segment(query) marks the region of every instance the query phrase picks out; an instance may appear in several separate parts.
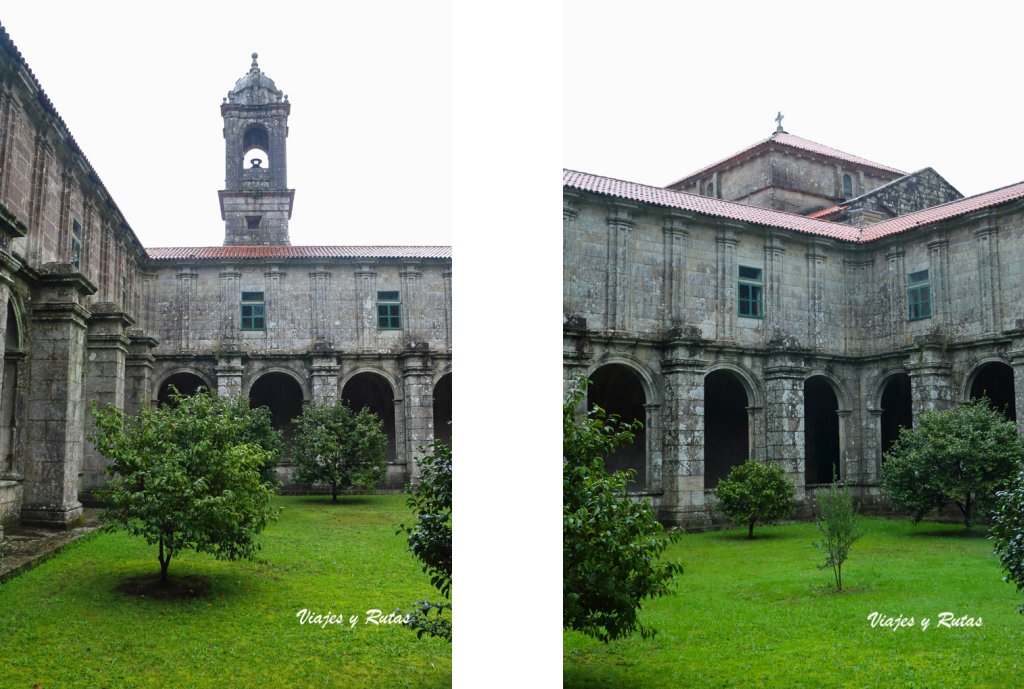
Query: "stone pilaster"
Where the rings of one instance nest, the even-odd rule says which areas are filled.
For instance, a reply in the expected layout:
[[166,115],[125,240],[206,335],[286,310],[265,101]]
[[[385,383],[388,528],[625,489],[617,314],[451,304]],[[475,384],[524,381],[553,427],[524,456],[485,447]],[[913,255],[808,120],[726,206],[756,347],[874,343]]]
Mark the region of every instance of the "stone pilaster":
[[827,326],[825,319],[824,288],[824,273],[826,257],[823,246],[812,243],[806,253],[807,271],[807,293],[809,309],[808,318],[808,344],[815,349],[822,348]]
[[433,407],[432,372],[429,347],[424,346],[414,349],[407,349],[400,356],[402,374],[404,425],[404,448],[400,448],[398,460],[407,462],[408,478],[414,481],[418,480],[419,474],[418,458],[423,454],[419,451],[433,440]]
[[571,285],[571,270],[576,265],[577,255],[577,243],[572,233],[574,222],[578,215],[577,205],[579,198],[579,194],[567,189],[563,189],[563,285]]
[[240,338],[240,285],[241,273],[234,265],[225,265],[219,274],[221,290],[221,319],[220,334],[221,346],[230,349],[237,349]]
[[630,237],[635,221],[633,215],[635,206],[616,203],[610,206],[607,221],[608,230],[607,241],[605,324],[607,329],[621,331],[628,330],[632,305],[630,243]]
[[232,398],[242,396],[242,377],[244,370],[242,360],[244,355],[240,352],[226,352],[218,356],[216,369],[218,395]]
[[445,346],[447,350],[451,351],[452,331],[452,272],[450,266],[442,272],[444,282],[445,300],[444,304],[445,312]]
[[314,351],[312,358],[311,372],[312,376],[312,401],[318,404],[334,405],[338,399],[339,391],[339,379],[340,367],[335,356],[328,351]]
[[331,272],[323,265],[316,265],[313,271],[309,273],[310,281],[310,290],[312,305],[311,335],[314,343],[324,343],[332,340],[327,317],[327,306],[330,292]]
[[[125,331],[135,322],[112,302],[101,302],[92,305],[86,340],[87,352],[87,363],[84,378],[85,400],[85,426],[87,435],[96,429],[91,406],[102,409],[111,405],[120,410],[125,410],[125,389],[126,361],[130,340]],[[105,483],[104,469],[107,463],[90,441],[86,440],[83,453],[83,471],[80,488],[84,492],[100,487]]]
[[947,409],[953,404],[953,396],[951,382],[952,367],[942,349],[938,347],[923,347],[913,362],[909,363],[906,367],[911,379],[913,422],[916,427],[920,413],[930,409]]
[[[190,266],[182,266],[176,276],[176,294],[177,311],[176,315],[179,346],[182,350],[189,350],[192,346],[192,339],[191,316],[193,308],[197,301],[198,272]],[[119,293],[119,280],[115,280],[115,293]],[[237,306],[238,296],[234,299]],[[121,261],[117,261],[118,266]]]
[[671,523],[693,521],[695,517],[692,513],[704,509],[704,377],[708,362],[695,356],[683,346],[673,348],[662,362],[662,369],[665,385],[665,400],[663,412],[663,447],[661,484],[664,495],[660,517]]
[[1015,409],[1017,410],[1017,424],[1019,432],[1024,436],[1024,350],[1013,350],[1007,353],[1013,370],[1014,382]]
[[716,236],[716,339],[730,341],[735,340],[736,325],[738,306],[736,293],[738,280],[738,271],[736,259],[736,250],[739,241],[733,231],[720,230]]
[[427,341],[427,334],[423,328],[422,287],[422,271],[420,265],[413,263],[405,263],[400,270],[402,313],[403,327],[408,338],[414,341]]
[[770,236],[765,239],[764,250],[764,301],[765,311],[764,334],[766,341],[771,339],[779,334],[783,327],[784,320],[783,294],[785,257],[785,248],[781,239],[775,236]]
[[888,319],[888,343],[891,348],[898,349],[902,344],[903,335],[908,317],[907,296],[907,286],[903,248],[894,248],[886,254],[888,270],[890,301]]
[[676,213],[670,213],[665,216],[663,227],[664,281],[662,326],[667,330],[687,322],[686,304],[686,268],[688,231],[686,229],[683,216]]
[[376,340],[376,274],[373,263],[362,263],[354,274],[356,284],[357,302],[356,312],[357,316],[356,328],[358,348],[365,350],[372,348]]
[[781,461],[784,469],[797,488],[797,499],[803,499],[805,480],[805,450],[804,435],[805,425],[803,384],[807,374],[807,369],[786,355],[772,356],[764,370],[766,402],[766,459]]
[[859,481],[863,483],[877,483],[881,478],[882,449],[881,445],[882,417],[884,410],[880,408],[868,407],[867,412],[863,446],[861,472]]
[[128,331],[129,343],[128,354],[125,363],[125,391],[124,410],[127,415],[134,416],[148,406],[153,394],[152,385],[152,372],[155,359],[153,351],[159,343],[156,339],[148,336],[140,329],[132,329]]
[[951,318],[951,291],[949,283],[950,277],[948,253],[948,241],[944,238],[936,238],[927,243],[929,260],[932,319],[934,323],[941,326],[948,325]]
[[32,343],[25,452],[33,460],[26,463],[24,504],[22,510],[22,522],[68,527],[81,517],[82,507],[78,499],[79,476],[82,466],[84,427],[83,370],[87,324],[91,314],[81,303],[82,297],[95,293],[96,287],[68,264],[44,264],[38,285],[32,311]]
[[286,339],[290,339],[284,331],[284,327],[290,305],[286,304],[282,294],[283,284],[286,274],[276,265],[270,265],[264,274],[265,280],[266,343],[266,347],[270,350],[277,350],[282,348],[282,334]]
[[1001,293],[999,268],[998,227],[994,225],[987,225],[974,231],[976,241],[978,276],[979,319],[983,333],[994,333],[1001,329],[1000,299]]

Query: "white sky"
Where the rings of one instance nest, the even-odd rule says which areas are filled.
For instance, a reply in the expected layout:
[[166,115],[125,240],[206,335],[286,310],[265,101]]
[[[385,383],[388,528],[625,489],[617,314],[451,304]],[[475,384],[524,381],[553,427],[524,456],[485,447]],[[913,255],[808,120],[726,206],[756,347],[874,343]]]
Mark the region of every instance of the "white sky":
[[221,246],[225,234],[216,192],[224,187],[224,143],[219,106],[229,90],[249,69],[252,52],[258,52],[260,67],[289,98],[288,183],[296,192],[290,230],[291,244],[451,244],[451,13],[447,2],[367,2],[302,4],[263,1],[146,3],[108,0],[104,2],[5,2],[0,19],[144,246]]
[[967,196],[1024,180],[1024,119],[1020,108],[1021,24],[1024,8],[1020,3],[788,2],[606,2],[567,0],[564,18],[564,166],[574,169],[661,187],[771,135],[776,113],[782,111],[787,132],[908,172],[930,166]]

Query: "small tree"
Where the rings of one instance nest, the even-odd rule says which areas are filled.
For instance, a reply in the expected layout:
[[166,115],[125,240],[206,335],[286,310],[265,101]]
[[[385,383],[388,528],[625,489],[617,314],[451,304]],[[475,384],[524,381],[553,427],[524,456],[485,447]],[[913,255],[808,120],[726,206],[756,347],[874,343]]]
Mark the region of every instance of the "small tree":
[[640,427],[639,422],[625,424],[596,406],[581,418],[576,414],[584,398],[587,381],[581,378],[565,400],[563,408],[563,628],[577,630],[606,642],[637,632],[646,639],[655,632],[638,621],[638,612],[643,600],[668,594],[675,575],[683,570],[678,563],[661,561],[660,557],[675,536],[664,532],[646,501],[635,502],[626,496],[627,472],[606,473],[604,458],[617,447],[633,441],[632,431]]
[[840,486],[834,480],[827,492],[817,493],[818,510],[817,525],[822,537],[822,541],[812,544],[824,552],[826,556],[825,565],[819,565],[819,569],[833,568],[837,592],[842,592],[842,566],[848,557],[849,551],[853,543],[861,537],[860,521],[853,503],[852,497],[847,485]]
[[123,529],[159,547],[160,583],[167,586],[169,563],[175,554],[186,549],[209,553],[222,560],[251,559],[259,548],[254,538],[275,515],[271,506],[272,486],[261,479],[261,470],[274,460],[265,449],[245,438],[249,424],[237,403],[201,392],[189,397],[176,396],[174,405],[144,410],[133,420],[112,406],[95,412],[96,430],[91,438],[100,454],[110,459],[108,484],[98,493],[108,505],[103,517],[111,528]]
[[314,403],[307,405],[296,422],[292,448],[297,480],[310,483],[327,483],[331,485],[332,502],[337,502],[338,490],[351,487],[375,488],[385,476],[387,440],[380,417],[365,407],[356,413],[343,400],[331,405]]
[[748,525],[748,539],[753,539],[754,526],[757,522],[766,523],[785,518],[795,510],[795,488],[777,462],[761,462],[749,460],[732,468],[728,476],[721,480],[715,490],[717,508],[727,515],[733,523]]
[[[410,551],[423,565],[423,571],[429,575],[432,584],[446,600],[450,599],[452,580],[452,447],[440,440],[435,440],[431,446],[431,452],[419,459],[420,473],[419,482],[411,488],[407,503],[417,520],[412,526],[401,525],[399,533],[407,534]],[[449,603],[424,601],[416,603],[407,623],[421,638],[424,633],[452,640],[451,620],[444,617],[444,609],[452,610]],[[435,617],[430,617],[431,609],[435,611]]]
[[[1016,475],[1015,479],[1009,488],[996,494],[996,503],[989,537],[994,541],[995,553],[1007,575],[1002,578],[1006,583],[1013,582],[1018,591],[1024,590],[1024,470]],[[1024,604],[1018,607],[1020,612],[1024,614]]]
[[1024,459],[1024,447],[1015,425],[989,406],[987,400],[980,399],[942,411],[930,410],[921,414],[915,429],[903,428],[882,465],[882,488],[896,506],[912,513],[915,523],[932,509],[939,509],[951,502],[960,509],[967,529],[976,518],[978,505],[991,504],[996,492],[1006,487]]

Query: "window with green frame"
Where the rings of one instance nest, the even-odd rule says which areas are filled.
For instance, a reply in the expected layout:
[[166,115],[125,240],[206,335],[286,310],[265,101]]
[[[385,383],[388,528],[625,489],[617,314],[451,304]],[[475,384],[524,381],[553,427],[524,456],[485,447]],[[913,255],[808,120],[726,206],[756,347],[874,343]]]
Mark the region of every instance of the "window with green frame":
[[927,269],[908,274],[908,320],[919,320],[931,317],[930,285],[928,271]]
[[243,291],[241,294],[241,329],[249,331],[266,330],[265,319],[266,314],[265,307],[264,292],[260,291]]
[[738,297],[738,315],[742,317],[759,318],[764,318],[763,295],[763,286],[762,269],[745,266],[739,266]]
[[400,293],[397,291],[377,291],[377,316],[379,329],[401,329],[401,314]]
[[81,224],[77,219],[73,219],[72,225],[71,242],[71,261],[75,269],[81,269],[82,247],[82,243],[83,229]]

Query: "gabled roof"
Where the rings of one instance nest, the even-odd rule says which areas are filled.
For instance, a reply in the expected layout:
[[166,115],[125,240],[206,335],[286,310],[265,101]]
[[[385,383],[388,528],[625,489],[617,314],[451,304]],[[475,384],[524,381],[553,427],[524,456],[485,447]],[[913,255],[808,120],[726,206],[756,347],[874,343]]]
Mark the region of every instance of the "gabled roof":
[[255,260],[278,259],[358,259],[381,258],[416,259],[451,258],[451,246],[445,246],[264,246],[253,246],[177,247],[147,248],[150,259],[156,260]]
[[674,208],[710,216],[741,221],[858,243],[868,242],[928,224],[956,217],[1024,198],[1024,181],[971,197],[958,200],[860,228],[815,219],[808,217],[701,196],[563,169],[563,183],[564,187],[670,208]]
[[719,161],[690,174],[668,185],[670,187],[693,180],[717,168],[723,167],[741,158],[747,157],[757,152],[761,149],[767,149],[772,145],[797,149],[840,161],[875,170],[889,175],[902,176],[906,173],[897,169],[868,160],[785,132],[775,132],[771,136]]

